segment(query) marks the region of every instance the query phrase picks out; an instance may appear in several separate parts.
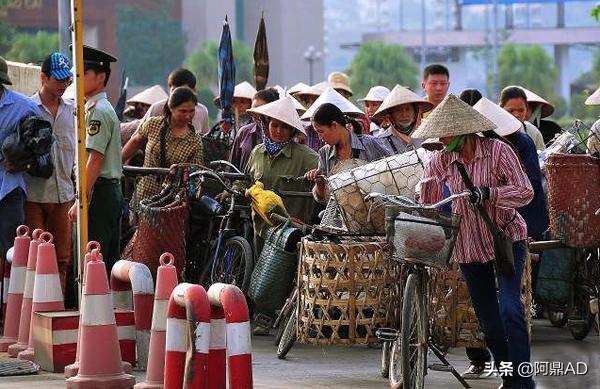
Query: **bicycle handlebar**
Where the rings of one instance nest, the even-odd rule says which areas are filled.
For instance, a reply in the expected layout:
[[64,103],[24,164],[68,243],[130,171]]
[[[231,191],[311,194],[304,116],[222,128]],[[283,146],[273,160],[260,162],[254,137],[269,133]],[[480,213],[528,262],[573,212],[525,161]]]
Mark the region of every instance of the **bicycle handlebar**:
[[133,175],[166,175],[170,172],[168,168],[152,167],[141,167],[126,165],[124,165],[123,168],[124,173],[129,173]]
[[222,178],[236,180],[234,179],[247,180],[251,178],[247,175],[235,173],[217,173],[213,171],[209,170],[201,170],[194,172],[189,175],[190,178],[197,176],[209,177],[214,179],[220,183],[224,190],[234,195],[243,196],[242,193],[234,189],[228,185],[222,180],[224,179]]
[[365,196],[365,201],[379,199],[392,203],[392,204],[415,209],[430,210],[439,208],[446,204],[450,203],[451,201],[471,195],[471,192],[465,190],[464,192],[452,195],[436,203],[428,205],[424,205],[417,202],[415,200],[405,196],[395,195],[389,195],[376,192],[371,193]]
[[236,166],[229,162],[224,160],[217,160],[209,163],[210,167],[225,166],[229,167],[235,171],[235,173],[241,174],[245,174],[243,172],[239,170]]

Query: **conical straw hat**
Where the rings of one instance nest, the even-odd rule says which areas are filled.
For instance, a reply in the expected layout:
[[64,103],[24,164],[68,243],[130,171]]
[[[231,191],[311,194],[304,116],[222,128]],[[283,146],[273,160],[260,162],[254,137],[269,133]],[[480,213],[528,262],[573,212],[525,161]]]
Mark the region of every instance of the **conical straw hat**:
[[367,101],[380,102],[384,101],[387,96],[389,95],[390,91],[387,87],[383,86],[375,86],[369,89],[369,91],[365,97],[356,101],[362,102]]
[[343,113],[348,114],[364,114],[364,112],[362,111],[352,103],[344,97],[332,87],[328,87],[319,97],[309,108],[301,117],[302,120],[310,120],[315,111],[322,105],[326,103],[331,103],[338,107]]
[[495,124],[497,128],[494,130],[499,136],[506,136],[512,134],[520,130],[522,123],[512,115],[498,105],[483,96],[473,107],[476,110]]
[[424,139],[432,138],[451,137],[487,131],[497,128],[491,121],[454,95],[450,94],[431,112],[427,118],[412,135],[413,138]]
[[128,104],[132,105],[136,103],[151,105],[157,102],[167,99],[168,97],[167,93],[163,89],[160,85],[155,85],[151,87],[142,91],[126,101]]
[[588,105],[600,105],[600,88],[598,88],[595,92],[586,99],[585,104]]
[[542,105],[541,116],[543,118],[552,115],[555,109],[552,104],[535,93],[519,85],[518,87],[522,89],[525,92],[528,103],[538,103]]
[[[243,81],[235,86],[233,98],[240,98],[252,100],[257,92],[255,88],[251,84],[246,81]],[[217,108],[221,109],[220,102],[220,96],[216,96],[213,100],[213,102]]]
[[329,87],[329,83],[324,81],[309,87],[304,90],[300,92],[297,92],[296,95],[301,96],[319,96]]
[[341,72],[332,72],[328,77],[328,81],[329,85],[335,89],[339,89],[343,90],[347,92],[351,95],[354,94],[350,88],[350,79],[345,73]]
[[309,88],[309,85],[308,85],[304,83],[300,82],[289,88],[288,93],[291,95],[301,92]]
[[306,112],[306,108],[296,99],[291,95],[289,94],[287,95],[291,98],[294,105],[299,115],[304,114],[302,113]]
[[259,115],[263,115],[280,121],[296,129],[306,135],[306,134],[299,116],[297,112],[291,96],[285,96],[272,102],[256,108],[252,108],[247,110],[248,113],[254,116]]
[[432,104],[409,89],[399,85],[396,85],[385,99],[373,116],[375,120],[383,119],[383,117],[388,110],[394,107],[405,104],[414,103],[420,104],[423,108],[423,112],[429,111],[433,108],[433,104]]

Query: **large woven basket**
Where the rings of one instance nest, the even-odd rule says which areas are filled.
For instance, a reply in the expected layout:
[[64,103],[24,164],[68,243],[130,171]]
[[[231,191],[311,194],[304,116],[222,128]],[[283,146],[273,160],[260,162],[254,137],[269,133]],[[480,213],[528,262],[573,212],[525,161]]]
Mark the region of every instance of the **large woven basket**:
[[595,212],[600,208],[600,159],[586,155],[562,154],[558,153],[549,156],[546,165],[548,184],[548,201],[551,232],[554,237],[561,240],[567,246],[577,248],[590,248],[600,246],[600,216],[596,216]]
[[381,327],[397,327],[399,318],[402,288],[400,263],[391,260],[388,247],[383,239],[343,241],[339,243],[329,243],[315,242],[306,238],[302,240],[298,279],[299,290],[298,305],[298,342],[306,344],[365,344],[379,342],[374,332]]
[[348,231],[361,234],[370,234],[377,233],[382,235],[385,231],[385,207],[371,207],[371,203],[365,203],[364,196],[373,192],[414,197],[416,187],[421,177],[423,170],[423,151],[410,151],[405,153],[396,155],[383,159],[336,174],[328,178],[328,183],[332,193],[340,208],[343,219]]
[[[444,349],[456,347],[485,348],[485,344],[482,332],[471,301],[468,288],[462,276],[457,263],[453,261],[450,269],[438,269],[432,270],[431,285],[432,290],[431,315],[431,333],[435,343],[440,347]],[[531,265],[529,255],[526,255],[526,259],[522,282],[521,297],[529,330],[531,330],[531,308],[532,299],[531,276]]]

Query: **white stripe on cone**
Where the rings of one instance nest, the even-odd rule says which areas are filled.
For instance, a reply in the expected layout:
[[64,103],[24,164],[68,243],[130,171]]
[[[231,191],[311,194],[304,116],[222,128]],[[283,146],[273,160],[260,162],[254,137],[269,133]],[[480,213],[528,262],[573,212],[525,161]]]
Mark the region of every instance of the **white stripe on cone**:
[[89,326],[109,325],[116,324],[115,317],[111,303],[111,299],[109,293],[104,295],[85,295],[83,299],[83,304],[82,325]]
[[26,270],[26,276],[23,297],[31,299],[33,296],[34,285],[35,275],[35,270]]
[[131,290],[125,291],[111,291],[114,306],[115,308],[128,309],[133,309],[133,298]]
[[62,291],[59,276],[58,274],[38,274],[35,279],[35,287],[33,293],[33,301],[37,303],[59,302],[63,300]]
[[166,346],[166,351],[187,352],[186,337],[186,320],[173,318],[167,318]]
[[246,354],[251,354],[251,340],[250,321],[246,322],[238,323],[230,323],[226,324],[227,340],[227,347],[228,355],[231,356]]
[[209,348],[212,350],[221,350],[226,348],[226,325],[224,317],[223,319],[211,319],[211,336]]
[[136,331],[135,326],[117,326],[118,339],[121,340],[136,340]]
[[[72,344],[76,344],[78,337],[78,329],[64,330],[52,330],[45,327],[35,326],[36,339],[45,344],[59,345]],[[136,333],[135,326],[117,326],[118,340],[136,340]]]
[[26,273],[26,267],[13,267],[11,270],[11,281],[9,285],[9,294],[23,294],[25,285]]
[[168,300],[155,300],[154,304],[151,329],[153,331],[166,331],[167,310],[168,304]]
[[210,323],[200,322],[197,325],[195,332],[195,346],[196,352],[201,353],[208,354],[211,337],[211,327]]

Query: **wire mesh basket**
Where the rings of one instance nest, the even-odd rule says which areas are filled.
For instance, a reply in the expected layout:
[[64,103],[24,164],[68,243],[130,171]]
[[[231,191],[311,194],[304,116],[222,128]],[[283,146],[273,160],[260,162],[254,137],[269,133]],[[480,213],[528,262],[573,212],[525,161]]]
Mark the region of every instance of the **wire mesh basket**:
[[427,210],[398,206],[386,206],[386,213],[387,237],[392,247],[392,259],[415,263],[437,268],[448,268],[459,229],[461,216],[457,214],[448,215],[439,210]]
[[328,182],[331,192],[338,203],[343,221],[349,232],[361,234],[383,234],[385,230],[385,210],[381,207],[374,207],[370,212],[370,203],[365,202],[364,196],[373,192],[414,197],[416,188],[423,171],[423,150],[418,150],[396,155],[361,166],[330,176]]

